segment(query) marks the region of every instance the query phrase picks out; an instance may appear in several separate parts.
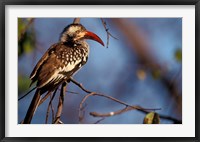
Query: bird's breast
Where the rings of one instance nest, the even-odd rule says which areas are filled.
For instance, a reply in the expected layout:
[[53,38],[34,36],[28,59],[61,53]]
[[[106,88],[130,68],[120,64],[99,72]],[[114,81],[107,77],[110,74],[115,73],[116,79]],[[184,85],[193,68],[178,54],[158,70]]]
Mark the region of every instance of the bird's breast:
[[81,67],[83,62],[83,64],[85,64],[87,60],[89,52],[88,48],[72,47],[74,48],[66,48],[60,51],[61,52],[57,55],[57,59],[62,63],[60,67],[59,65],[59,68],[58,68],[60,72],[64,72],[66,73],[71,71],[79,66]]

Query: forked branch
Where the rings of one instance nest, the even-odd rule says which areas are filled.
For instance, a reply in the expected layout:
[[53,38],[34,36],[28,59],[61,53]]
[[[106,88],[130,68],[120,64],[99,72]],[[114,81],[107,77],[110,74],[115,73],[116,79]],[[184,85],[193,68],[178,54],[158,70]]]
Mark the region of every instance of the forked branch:
[[118,40],[117,38],[110,33],[108,27],[107,29],[107,25],[103,18],[101,18],[102,23],[107,34],[107,42],[106,47],[108,48],[110,36],[111,37],[115,39]]
[[[90,98],[92,96],[96,96],[103,97],[110,100],[118,103],[125,106],[125,108],[114,112],[105,113],[105,114],[100,113],[96,112],[90,112],[90,115],[94,117],[108,117],[121,114],[131,110],[136,110],[146,114],[150,112],[151,111],[161,110],[161,108],[144,108],[140,106],[132,105],[128,104],[113,97],[99,93],[90,91],[84,88],[84,86],[80,83],[76,81],[72,78],[70,78],[71,83],[72,82],[85,92],[88,93],[82,100],[79,106],[79,122],[82,122],[84,117],[85,110],[85,105],[84,105],[88,98]],[[163,115],[159,115],[160,117],[161,118],[170,120],[174,122],[175,123],[181,124],[183,122],[174,118]]]

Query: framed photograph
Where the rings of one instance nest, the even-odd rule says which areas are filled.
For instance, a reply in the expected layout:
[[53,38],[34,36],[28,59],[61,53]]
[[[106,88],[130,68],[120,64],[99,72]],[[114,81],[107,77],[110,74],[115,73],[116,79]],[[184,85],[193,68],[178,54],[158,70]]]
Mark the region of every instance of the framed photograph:
[[131,2],[109,1],[67,1],[63,2],[49,1],[18,1],[1,1],[1,35],[0,41],[2,46],[0,50],[1,56],[1,94],[0,103],[1,141],[8,141],[96,141],[199,141],[199,111],[198,68],[200,21],[199,23],[200,0],[162,1],[140,1],[136,0]]

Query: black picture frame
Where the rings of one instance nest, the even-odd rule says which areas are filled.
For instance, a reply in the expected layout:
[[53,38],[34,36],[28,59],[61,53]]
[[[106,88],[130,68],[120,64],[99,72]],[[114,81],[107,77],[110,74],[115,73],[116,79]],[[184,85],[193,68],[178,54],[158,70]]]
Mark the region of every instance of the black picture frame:
[[[110,141],[141,141],[139,142],[146,141],[184,141],[186,142],[199,141],[199,107],[200,109],[199,101],[200,103],[199,96],[199,91],[198,86],[200,78],[199,77],[199,67],[198,63],[199,59],[200,37],[200,0],[131,0],[133,1],[127,0],[122,1],[118,0],[113,1],[109,0],[83,0],[85,1],[77,0],[21,0],[0,0],[1,4],[0,5],[1,12],[0,21],[0,46],[1,44],[0,51],[0,89],[1,93],[0,98],[0,140],[8,142],[18,142],[23,141],[30,142],[28,141],[46,142],[46,141],[50,142],[55,141],[55,142],[66,141],[103,141],[101,142]],[[5,137],[5,94],[5,62],[5,9],[6,5],[195,5],[195,61],[195,73],[196,71],[195,78],[195,133],[195,137],[179,137],[165,138],[161,137],[157,138],[147,137],[143,138],[141,137],[115,138],[109,137],[111,138],[104,138],[100,137],[92,138],[74,138],[70,137],[66,138],[62,137],[56,137],[52,138],[46,137]]]

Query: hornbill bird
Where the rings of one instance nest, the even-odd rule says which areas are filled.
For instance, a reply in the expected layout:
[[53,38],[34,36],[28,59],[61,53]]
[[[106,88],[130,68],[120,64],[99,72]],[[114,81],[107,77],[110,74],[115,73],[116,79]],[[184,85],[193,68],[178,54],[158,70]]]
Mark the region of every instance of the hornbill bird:
[[82,25],[78,23],[73,23],[64,28],[63,32],[61,33],[59,42],[52,45],[45,53],[38,62],[30,75],[31,83],[32,84],[37,81],[36,86],[36,91],[31,103],[29,107],[23,122],[21,123],[26,124],[32,123],[31,122],[32,118],[37,108],[41,98],[41,95],[47,92],[48,93],[55,91],[56,88],[60,85],[65,82],[86,63],[88,58],[89,50],[89,46],[85,39],[90,39],[98,42],[102,45],[104,46],[103,42],[97,35],[92,32],[86,30],[86,28]]

